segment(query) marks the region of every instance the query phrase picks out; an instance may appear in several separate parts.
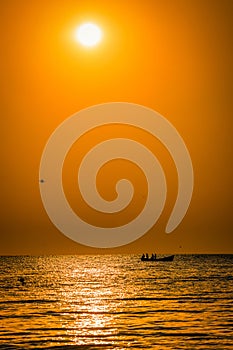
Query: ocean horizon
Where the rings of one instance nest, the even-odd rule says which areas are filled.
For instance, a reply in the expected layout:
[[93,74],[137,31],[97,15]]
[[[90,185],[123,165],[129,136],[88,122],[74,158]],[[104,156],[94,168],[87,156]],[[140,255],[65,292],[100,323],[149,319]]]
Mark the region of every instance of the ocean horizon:
[[211,349],[218,350],[232,349],[233,339],[233,264],[233,254],[188,254],[176,255],[173,262],[141,262],[140,255],[130,254],[104,255],[83,255],[1,256],[0,289],[0,349],[159,349],[194,349],[198,350]]

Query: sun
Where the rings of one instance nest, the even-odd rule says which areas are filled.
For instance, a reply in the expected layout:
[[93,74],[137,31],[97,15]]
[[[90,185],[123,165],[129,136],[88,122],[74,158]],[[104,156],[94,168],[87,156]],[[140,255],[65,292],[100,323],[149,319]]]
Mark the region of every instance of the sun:
[[84,23],[78,27],[75,33],[75,37],[78,42],[85,46],[89,47],[97,45],[100,41],[102,37],[102,32],[100,28],[95,24],[91,23]]

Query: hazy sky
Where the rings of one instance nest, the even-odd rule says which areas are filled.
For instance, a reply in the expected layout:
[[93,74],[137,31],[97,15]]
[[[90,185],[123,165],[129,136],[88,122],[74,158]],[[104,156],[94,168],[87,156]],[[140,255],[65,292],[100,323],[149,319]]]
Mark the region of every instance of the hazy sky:
[[[126,1],[32,1],[11,0],[1,2],[1,122],[1,221],[0,254],[21,254],[128,253],[152,252],[165,253],[191,253],[220,252],[233,253],[233,230],[232,200],[233,100],[232,95],[233,67],[233,2],[229,0]],[[109,137],[132,137],[150,147],[159,159],[167,177],[168,191],[166,206],[158,222],[147,234],[131,244],[113,249],[96,249],[80,245],[67,238],[55,228],[48,217],[42,204],[39,189],[39,165],[43,149],[49,137],[59,124],[75,112],[92,105],[114,101],[123,101],[144,105],[157,111],[167,118],[177,129],[187,145],[192,159],[195,177],[193,198],[187,214],[177,229],[172,234],[165,234],[165,227],[176,198],[177,188],[177,179],[175,167],[169,155],[160,142],[140,131],[127,127],[119,126],[114,130],[110,127],[91,131],[71,149],[64,167],[64,188],[74,210],[87,220],[106,225],[124,222],[134,217],[143,205],[146,188],[144,176],[130,163],[123,161],[108,165],[99,176],[96,182],[106,199],[113,199],[112,182],[122,172],[135,183],[135,202],[126,213],[111,218],[102,216],[98,218],[95,212],[90,213],[79,194],[74,188],[77,184],[76,168],[85,152],[99,141]],[[73,34],[75,27],[86,21],[96,22],[102,29],[104,34],[101,44],[92,49],[82,47],[74,41]]]

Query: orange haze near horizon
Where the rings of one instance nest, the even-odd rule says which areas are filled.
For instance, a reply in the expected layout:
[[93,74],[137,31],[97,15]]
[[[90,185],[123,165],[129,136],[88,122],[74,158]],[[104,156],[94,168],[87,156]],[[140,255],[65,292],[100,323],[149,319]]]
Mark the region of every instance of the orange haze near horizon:
[[[217,1],[148,1],[48,1],[33,2],[9,0],[1,3],[1,50],[1,94],[2,108],[1,167],[2,189],[0,254],[71,254],[136,253],[155,251],[159,253],[233,253],[232,185],[233,113],[232,85],[233,71],[232,67],[233,57],[233,2],[229,0]],[[76,180],[76,164],[81,160],[80,156],[101,138],[132,135],[153,150],[163,166],[168,181],[168,196],[165,208],[160,219],[148,233],[133,243],[115,249],[98,249],[83,246],[70,240],[57,230],[50,221],[41,202],[38,179],[39,165],[43,149],[51,133],[67,118],[81,109],[97,104],[116,101],[124,101],[143,105],[158,111],[174,125],[184,140],[192,158],[195,179],[193,197],[188,212],[179,226],[172,234],[165,234],[165,227],[176,197],[177,189],[177,176],[172,159],[158,140],[153,140],[144,132],[127,127],[120,126],[114,131],[107,127],[91,131],[81,139],[80,153],[76,145],[70,150],[64,168],[64,188],[73,208],[77,211],[82,201],[79,193],[72,190]],[[108,227],[117,222],[123,223],[138,213],[145,203],[146,186],[143,174],[130,163],[119,161],[104,168],[97,179],[98,188],[105,198],[114,199],[112,184],[102,180],[111,177],[111,165],[114,173],[113,181],[123,173],[132,178],[135,185],[135,200],[137,204],[128,208],[128,212],[121,216],[99,218],[82,204],[81,215],[95,223],[104,222]],[[90,21],[99,25],[103,32],[103,40],[93,48],[81,47],[74,39],[74,30],[79,24]]]

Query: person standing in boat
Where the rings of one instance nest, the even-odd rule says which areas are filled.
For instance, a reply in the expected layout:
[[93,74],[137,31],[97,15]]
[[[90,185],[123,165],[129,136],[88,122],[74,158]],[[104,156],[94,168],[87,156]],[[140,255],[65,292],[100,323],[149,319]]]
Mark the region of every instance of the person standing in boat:
[[148,253],[146,253],[146,254],[146,258],[148,261],[149,257]]
[[152,252],[151,259],[153,262],[155,259],[155,257],[153,253]]

